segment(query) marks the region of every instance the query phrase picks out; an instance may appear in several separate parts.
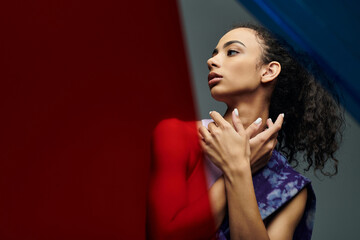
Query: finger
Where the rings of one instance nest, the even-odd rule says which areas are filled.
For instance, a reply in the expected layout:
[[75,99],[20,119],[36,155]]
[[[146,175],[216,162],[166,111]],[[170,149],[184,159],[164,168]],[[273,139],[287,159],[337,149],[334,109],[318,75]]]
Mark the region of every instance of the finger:
[[211,148],[205,143],[207,142],[201,141],[200,140],[200,145],[202,149],[204,152],[205,153],[209,155],[211,151]]
[[[267,129],[265,129],[266,131],[270,128],[274,128],[274,124],[271,118],[268,118],[266,122],[267,125]],[[277,132],[273,133],[273,131],[269,131],[271,132],[267,132],[267,137],[268,135],[269,139],[277,138]],[[270,135],[271,134],[273,135]]]
[[200,145],[201,147],[204,151],[206,154],[208,151],[208,147],[205,141],[200,141]]
[[274,125],[271,118],[268,118],[266,124],[267,122],[267,125],[269,128],[273,126]]
[[197,131],[198,136],[201,140],[205,140],[204,139],[203,137],[200,133],[198,128],[198,133]]
[[239,114],[237,108],[235,108],[232,113],[232,120],[234,127],[235,131],[239,133],[245,131],[242,123],[239,117]]
[[279,125],[277,126],[281,128],[282,125],[284,120],[284,113],[280,113],[282,114],[278,114],[280,115],[278,116],[276,121],[275,121],[274,125]]
[[284,114],[279,114],[279,115],[276,120],[275,123],[272,123],[271,118],[269,122],[268,120],[268,125],[269,127],[266,132],[268,132],[268,134],[272,135],[278,132],[278,130],[279,132],[283,123],[284,118]]
[[263,119],[259,118],[256,120],[249,126],[248,127],[245,131],[246,133],[249,137],[250,138],[254,137],[257,131],[260,127],[262,122],[262,120]]
[[211,132],[209,133],[214,132],[215,128],[217,128],[216,124],[214,123],[216,122],[210,122],[208,125],[208,131]]
[[207,142],[211,139],[211,135],[207,129],[203,126],[202,125],[199,129],[199,132],[204,141]]
[[209,114],[214,121],[218,127],[222,128],[228,125],[229,124],[218,112],[214,111],[210,111],[210,113]]
[[259,133],[255,136],[250,139],[250,144],[259,144],[271,141],[277,138],[277,133],[278,133],[275,128],[275,125],[272,126],[272,127],[265,130]]

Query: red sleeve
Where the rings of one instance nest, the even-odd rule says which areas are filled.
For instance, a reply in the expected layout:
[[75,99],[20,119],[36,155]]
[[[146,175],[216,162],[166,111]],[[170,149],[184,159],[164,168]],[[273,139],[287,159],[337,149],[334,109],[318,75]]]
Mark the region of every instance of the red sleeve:
[[189,138],[189,132],[185,123],[176,119],[170,119],[161,121],[154,130],[153,141],[153,155],[151,169],[151,179],[149,191],[148,206],[148,235],[153,239],[210,239],[214,236],[215,229],[207,192],[193,202],[187,201],[189,192],[188,190],[186,173],[187,169],[187,165],[190,153]]

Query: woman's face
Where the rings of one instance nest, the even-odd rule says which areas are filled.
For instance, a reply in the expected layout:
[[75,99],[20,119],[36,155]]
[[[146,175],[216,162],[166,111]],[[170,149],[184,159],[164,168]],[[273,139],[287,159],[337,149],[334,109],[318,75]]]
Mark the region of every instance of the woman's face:
[[262,50],[257,38],[254,30],[246,28],[239,28],[230,31],[223,36],[216,47],[211,58],[207,62],[210,71],[208,79],[208,83],[211,90],[211,94],[216,100],[223,101],[234,96],[240,96],[241,94],[252,93],[260,86],[261,80],[261,68],[259,65],[261,58]]

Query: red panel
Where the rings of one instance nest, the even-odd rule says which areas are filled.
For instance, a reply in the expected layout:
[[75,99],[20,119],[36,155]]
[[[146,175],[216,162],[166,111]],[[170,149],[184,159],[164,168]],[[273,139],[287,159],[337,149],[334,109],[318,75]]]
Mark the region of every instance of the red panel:
[[176,1],[163,0],[153,1],[106,1],[35,0],[31,1],[2,1],[0,8],[1,37],[0,42],[1,75],[0,99],[1,109],[0,132],[1,145],[0,158],[0,239],[143,239],[145,235],[145,202],[150,156],[150,138],[152,130],[160,119],[174,116],[184,119],[195,119],[188,73],[177,9]]

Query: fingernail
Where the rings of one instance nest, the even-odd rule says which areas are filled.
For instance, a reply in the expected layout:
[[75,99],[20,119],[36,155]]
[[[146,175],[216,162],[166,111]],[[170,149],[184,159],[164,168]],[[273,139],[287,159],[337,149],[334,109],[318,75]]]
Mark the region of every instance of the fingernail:
[[284,118],[284,113],[279,114]]
[[262,118],[259,117],[254,123],[257,125],[258,125],[262,122]]
[[236,107],[234,110],[235,115],[238,117],[239,115],[238,109]]
[[210,110],[209,115],[211,115],[212,111],[211,112]]

